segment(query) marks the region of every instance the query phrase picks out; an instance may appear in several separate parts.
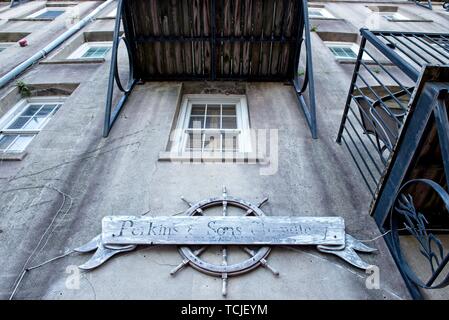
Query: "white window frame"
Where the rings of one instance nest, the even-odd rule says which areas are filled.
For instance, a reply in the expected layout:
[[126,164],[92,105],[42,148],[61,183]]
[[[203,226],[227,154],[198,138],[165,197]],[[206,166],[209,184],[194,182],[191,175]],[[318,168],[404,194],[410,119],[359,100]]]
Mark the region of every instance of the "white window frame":
[[[309,18],[316,19],[335,19],[336,17],[330,13],[330,11],[325,8],[319,7],[308,7],[309,17]],[[318,16],[310,15],[310,11],[312,10],[315,10],[320,12],[322,16]]]
[[63,13],[57,17],[55,19],[64,14],[66,10],[64,7],[46,7],[42,9],[35,12],[31,14],[26,17],[28,19],[34,19],[38,17],[40,15],[46,12],[51,11],[64,11],[64,13]]
[[[344,42],[324,41],[325,44],[329,49],[337,61],[356,61],[360,48],[358,44],[351,42]],[[332,47],[342,47],[349,48],[355,53],[356,57],[354,58],[337,57],[334,54],[330,49]],[[371,57],[368,54],[364,53],[363,57],[363,61],[373,61]]]
[[[194,151],[186,150],[187,134],[192,106],[194,104],[236,104],[237,130],[240,132],[238,140],[238,150],[234,151],[237,153],[247,153],[252,152],[251,145],[250,127],[247,100],[245,95],[232,95],[210,94],[189,94],[183,96],[174,134],[172,137],[172,146],[171,151],[180,154],[184,154],[192,152],[206,154],[210,153],[206,151]],[[211,129],[211,131],[215,131],[215,129]],[[224,151],[228,153],[232,151]]]
[[[106,56],[102,58],[87,58],[82,56],[90,49],[90,48],[99,46],[102,47],[107,47],[112,48],[112,41],[100,41],[96,42],[86,42],[81,45],[73,52],[66,58],[69,59],[104,59]],[[106,55],[110,53],[112,51],[109,51]]]
[[[55,97],[36,97],[24,99],[21,100],[2,117],[0,119],[0,135],[11,135],[16,134],[21,135],[34,135],[33,139],[38,134],[39,134],[48,123],[56,112],[54,112],[46,119],[41,128],[37,129],[28,130],[24,129],[6,129],[9,125],[15,121],[25,109],[27,107],[31,104],[59,104],[63,105],[67,97]],[[23,152],[32,140],[31,140],[24,149],[18,152]],[[4,151],[0,151],[0,154],[5,152]],[[7,150],[6,153],[10,153]]]

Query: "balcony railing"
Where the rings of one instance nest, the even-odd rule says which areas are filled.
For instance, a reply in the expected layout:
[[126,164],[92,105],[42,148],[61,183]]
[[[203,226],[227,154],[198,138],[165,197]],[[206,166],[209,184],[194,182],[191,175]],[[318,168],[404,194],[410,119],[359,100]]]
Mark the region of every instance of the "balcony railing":
[[421,78],[423,68],[428,65],[441,66],[449,65],[449,34],[433,34],[406,32],[374,31],[361,29],[362,38],[359,52],[337,139],[337,142],[346,146],[362,178],[373,196],[375,193],[387,163],[398,139],[404,120]]

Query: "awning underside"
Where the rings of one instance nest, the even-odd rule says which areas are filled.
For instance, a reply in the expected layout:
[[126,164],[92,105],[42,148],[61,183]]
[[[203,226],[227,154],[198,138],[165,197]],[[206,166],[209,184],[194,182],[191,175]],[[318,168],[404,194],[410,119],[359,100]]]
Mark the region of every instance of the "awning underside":
[[126,34],[134,54],[134,72],[139,78],[151,80],[176,79],[205,79],[216,80],[231,79],[254,80],[291,80],[294,74],[295,58],[297,54],[298,32],[303,33],[302,2],[293,0],[145,0],[124,1],[123,21]]

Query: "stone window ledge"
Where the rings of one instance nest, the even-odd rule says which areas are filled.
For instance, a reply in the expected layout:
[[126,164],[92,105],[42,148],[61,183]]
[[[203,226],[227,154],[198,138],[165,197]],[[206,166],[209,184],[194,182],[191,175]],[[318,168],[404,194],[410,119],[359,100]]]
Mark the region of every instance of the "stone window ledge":
[[225,163],[241,163],[256,164],[269,165],[269,160],[264,156],[248,153],[215,153],[187,152],[183,153],[171,152],[164,151],[159,153],[159,161],[175,162],[179,162],[218,163],[222,162]]
[[106,61],[104,58],[83,58],[81,59],[63,59],[47,60],[39,62],[41,64],[89,64],[102,63]]
[[10,18],[9,21],[43,21],[47,22],[49,21],[53,21],[56,19],[48,18]]
[[24,151],[24,152],[17,153],[7,152],[0,152],[0,161],[20,161],[24,159],[24,158],[27,154],[28,153]]
[[320,17],[309,17],[310,20],[314,20],[329,21],[345,21],[345,19],[340,18]]

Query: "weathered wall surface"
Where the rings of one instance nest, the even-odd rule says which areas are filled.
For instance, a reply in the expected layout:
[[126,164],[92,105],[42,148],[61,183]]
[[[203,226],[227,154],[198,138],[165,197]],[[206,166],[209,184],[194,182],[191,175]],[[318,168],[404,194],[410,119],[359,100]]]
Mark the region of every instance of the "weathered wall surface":
[[[267,215],[324,216],[342,216],[346,219],[347,232],[362,240],[379,236],[375,222],[367,214],[370,198],[346,150],[335,141],[354,65],[337,63],[316,32],[312,37],[318,112],[318,140],[312,140],[304,116],[298,108],[292,86],[281,83],[248,83],[243,86],[246,91],[252,128],[278,130],[279,146],[277,169],[272,175],[261,175],[261,164],[190,164],[158,161],[159,152],[165,150],[175,115],[177,103],[182,93],[210,86],[200,83],[185,85],[176,82],[146,83],[137,86],[107,139],[102,138],[103,115],[109,67],[108,62],[91,64],[41,64],[28,71],[23,80],[32,85],[68,83],[75,89],[63,106],[27,149],[28,155],[21,161],[0,162],[0,255],[4,263],[0,275],[0,298],[8,298],[24,265],[35,265],[61,254],[88,241],[101,231],[101,218],[106,215],[148,215],[161,216],[177,214],[187,209],[180,196],[194,201],[220,194],[222,186],[226,185],[230,194],[256,203],[266,196],[271,200],[263,209]],[[182,260],[175,247],[152,247],[116,257],[97,270],[82,274],[79,290],[65,287],[67,266],[80,265],[88,259],[89,255],[73,255],[33,270],[26,274],[16,294],[15,298],[81,298],[116,299],[137,298],[160,299],[208,299],[221,297],[221,281],[188,268],[172,278],[168,272]],[[230,281],[229,296],[236,299],[286,299],[290,298],[381,299],[409,298],[407,291],[383,241],[379,239],[370,244],[380,249],[378,254],[362,257],[381,268],[381,290],[368,290],[365,286],[366,274],[347,265],[337,258],[320,254],[309,248],[275,248],[269,258],[269,263],[281,272],[279,279],[262,268]],[[361,16],[366,8],[365,4],[339,3],[325,3],[338,17],[347,21],[318,21],[318,32],[334,31],[357,34],[364,21]],[[382,28],[442,31],[447,20],[442,14],[432,14],[433,23],[385,23]],[[83,31],[111,31],[113,20],[99,20]],[[428,15],[427,11],[411,4],[405,6],[420,15]],[[221,260],[219,251],[212,250],[204,257]],[[236,260],[246,256],[233,252]],[[2,67],[10,66],[12,62],[8,60]],[[3,96],[11,88],[1,90]]]

